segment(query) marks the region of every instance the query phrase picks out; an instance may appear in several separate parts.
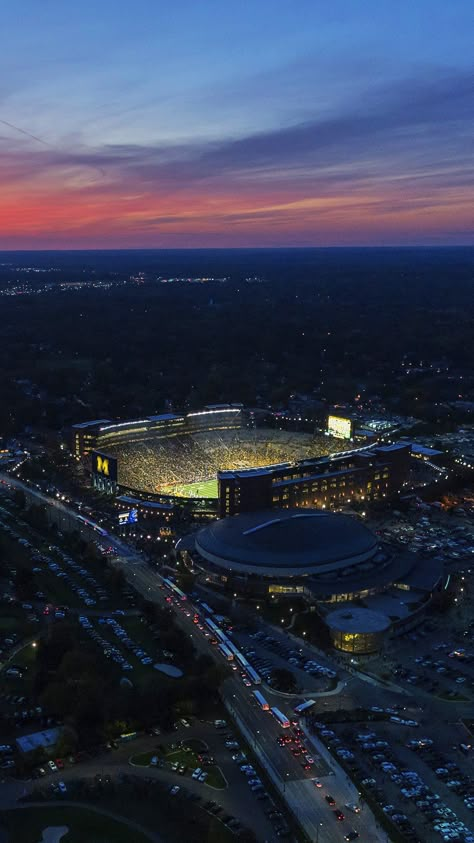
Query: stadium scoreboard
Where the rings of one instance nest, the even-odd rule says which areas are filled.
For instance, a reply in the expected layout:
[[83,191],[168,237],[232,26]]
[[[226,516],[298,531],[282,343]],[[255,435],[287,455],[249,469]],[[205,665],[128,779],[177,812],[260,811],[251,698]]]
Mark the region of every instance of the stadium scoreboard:
[[353,422],[350,418],[332,415],[328,415],[328,419],[327,432],[329,436],[342,439],[352,439],[353,435]]
[[129,524],[133,524],[138,522],[138,509],[131,509],[131,510],[119,513],[118,516],[118,522],[119,526],[124,526]]

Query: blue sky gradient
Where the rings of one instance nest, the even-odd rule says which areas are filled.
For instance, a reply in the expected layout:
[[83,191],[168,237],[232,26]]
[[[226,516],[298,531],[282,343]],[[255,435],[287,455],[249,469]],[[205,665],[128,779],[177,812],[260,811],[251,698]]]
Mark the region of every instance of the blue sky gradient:
[[75,4],[61,0],[18,0],[2,7],[2,49],[0,53],[0,248],[136,247],[457,243],[472,243],[473,34],[474,5],[466,0],[405,2],[339,0],[329,3],[256,0],[234,3],[211,0],[133,0],[84,0]]

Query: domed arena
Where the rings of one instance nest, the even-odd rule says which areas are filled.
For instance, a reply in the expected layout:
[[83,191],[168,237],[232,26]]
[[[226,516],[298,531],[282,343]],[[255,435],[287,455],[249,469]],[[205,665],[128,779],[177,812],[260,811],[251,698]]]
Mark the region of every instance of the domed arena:
[[380,546],[378,538],[357,517],[315,509],[306,508],[271,510],[241,514],[216,521],[198,531],[187,544],[186,551],[195,568],[200,569],[210,584],[231,589],[237,594],[259,597],[266,595],[299,594],[311,601],[331,602],[348,600],[360,596],[381,591],[406,573],[413,566],[413,561],[395,556]]
[[217,566],[221,565],[225,570],[243,574],[282,577],[307,576],[340,572],[370,562],[378,550],[377,538],[360,522],[353,517],[316,510],[295,511],[289,510],[274,510],[264,512],[244,514],[220,520],[204,528],[197,534],[195,546],[200,555]]

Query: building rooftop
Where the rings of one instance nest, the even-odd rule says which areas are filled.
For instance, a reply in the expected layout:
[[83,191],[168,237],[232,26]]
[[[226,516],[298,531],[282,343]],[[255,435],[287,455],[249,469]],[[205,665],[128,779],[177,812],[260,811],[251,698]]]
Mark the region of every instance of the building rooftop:
[[46,730],[40,731],[23,736],[16,739],[16,742],[21,752],[29,752],[41,747],[46,748],[53,746],[56,744],[59,738],[61,729],[57,728],[54,728]]
[[355,518],[314,509],[284,509],[243,514],[223,519],[213,523],[199,531],[196,537],[196,549],[204,558],[228,568],[252,573],[285,575],[308,574],[325,571],[333,571],[351,564],[356,564],[372,558],[377,553],[378,541],[374,534]]
[[79,423],[72,425],[73,429],[83,429],[94,426],[111,423],[111,420],[107,419],[98,419],[100,420],[95,420]]
[[333,610],[326,616],[325,621],[329,628],[333,630],[351,634],[382,633],[391,627],[391,620],[384,614],[369,609],[356,607],[352,608],[347,607]]
[[411,449],[412,453],[417,454],[434,457],[443,455],[442,451],[414,443],[411,443]]

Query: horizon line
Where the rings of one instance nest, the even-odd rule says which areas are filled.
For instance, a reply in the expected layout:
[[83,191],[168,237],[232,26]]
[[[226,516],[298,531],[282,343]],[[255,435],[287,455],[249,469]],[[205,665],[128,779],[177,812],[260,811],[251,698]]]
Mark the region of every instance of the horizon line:
[[292,245],[270,246],[236,246],[226,247],[220,246],[176,247],[104,247],[56,248],[52,247],[26,248],[0,248],[0,253],[61,252],[67,253],[76,252],[201,252],[218,251],[222,252],[267,251],[290,250],[294,251],[361,250],[416,250],[423,249],[427,250],[448,249],[474,249],[474,243],[461,243],[455,244],[449,243],[421,244],[394,244],[350,245],[302,246]]

